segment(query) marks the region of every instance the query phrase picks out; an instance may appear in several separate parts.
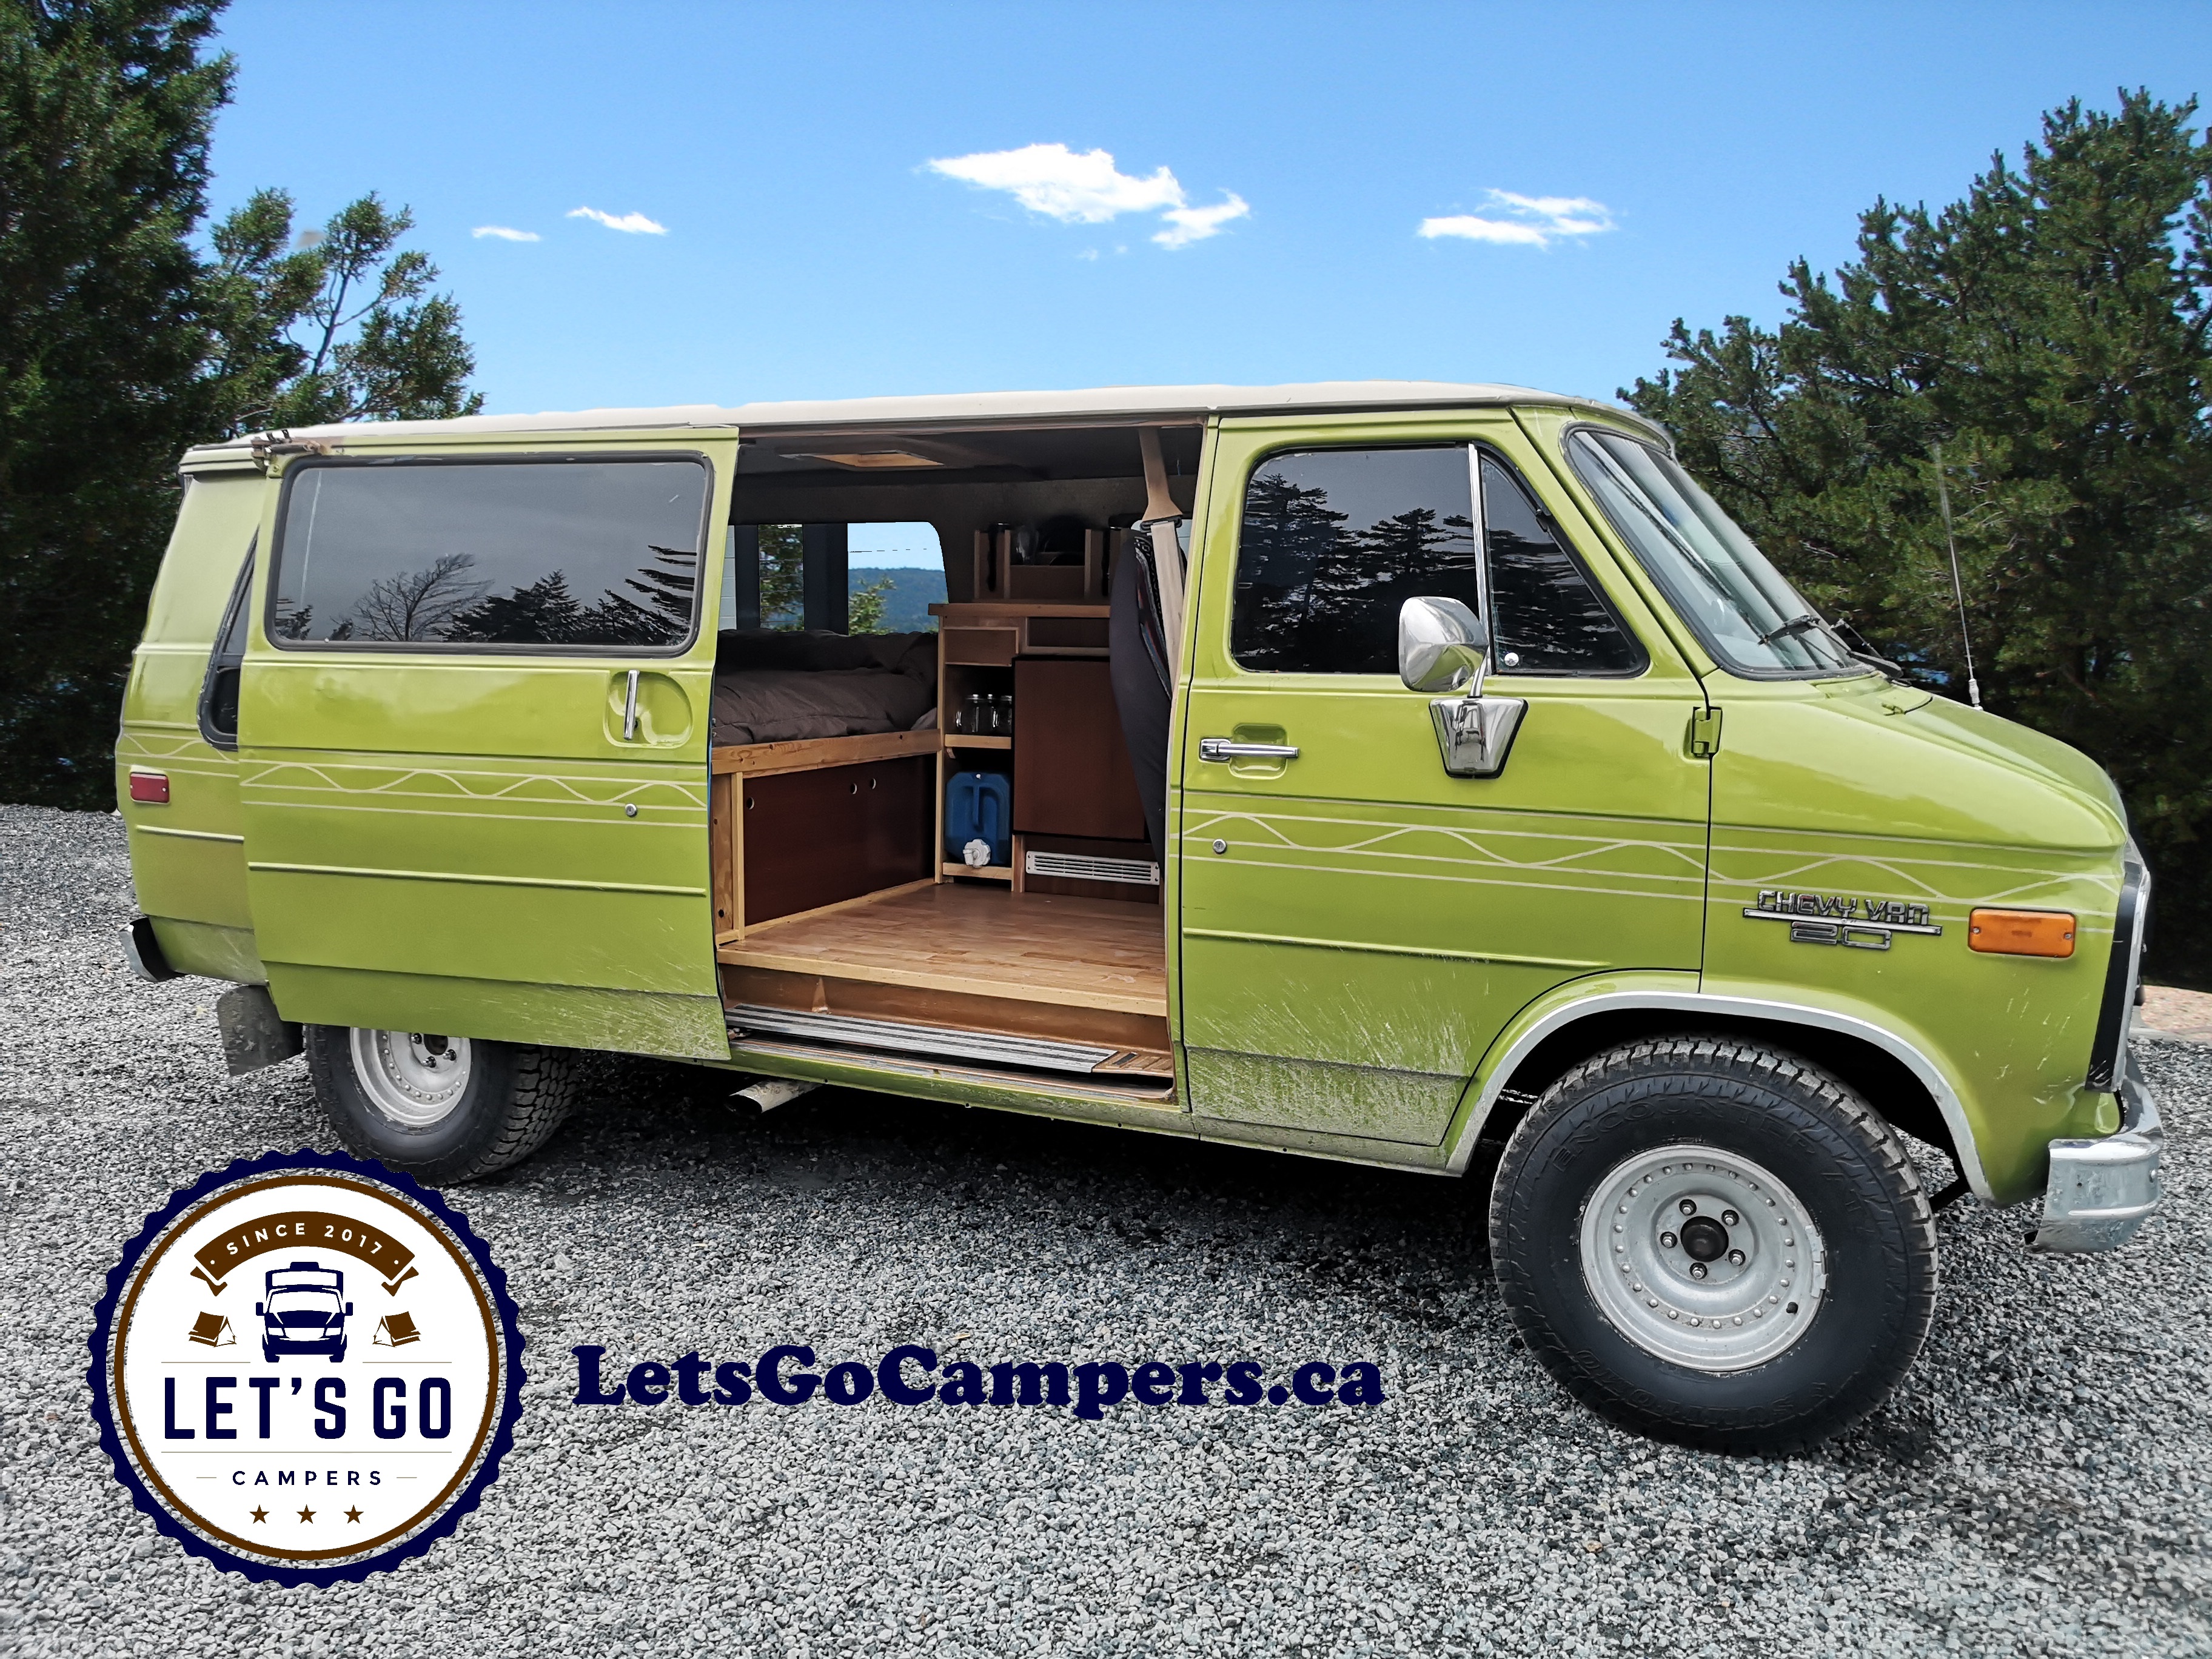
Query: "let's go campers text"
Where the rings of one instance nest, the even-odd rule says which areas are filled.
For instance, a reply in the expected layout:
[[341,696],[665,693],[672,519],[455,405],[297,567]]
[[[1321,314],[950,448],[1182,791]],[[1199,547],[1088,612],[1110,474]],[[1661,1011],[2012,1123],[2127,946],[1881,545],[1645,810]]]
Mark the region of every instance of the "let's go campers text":
[[1097,1421],[1108,1407],[1127,1402],[1154,1407],[1274,1405],[1376,1407],[1386,1401],[1378,1364],[1309,1360],[1292,1368],[1287,1382],[1267,1382],[1267,1367],[1259,1360],[1118,1363],[1001,1362],[989,1365],[957,1358],[941,1363],[935,1349],[911,1343],[892,1348],[874,1363],[850,1359],[818,1368],[816,1351],[807,1345],[787,1344],[769,1347],[755,1361],[713,1361],[694,1350],[671,1362],[640,1361],[617,1379],[605,1368],[604,1346],[576,1346],[577,1387],[573,1403],[581,1406],[743,1406],[757,1398],[778,1407],[796,1407],[818,1397],[838,1406],[859,1405],[874,1395],[901,1407],[1073,1407],[1074,1417]]

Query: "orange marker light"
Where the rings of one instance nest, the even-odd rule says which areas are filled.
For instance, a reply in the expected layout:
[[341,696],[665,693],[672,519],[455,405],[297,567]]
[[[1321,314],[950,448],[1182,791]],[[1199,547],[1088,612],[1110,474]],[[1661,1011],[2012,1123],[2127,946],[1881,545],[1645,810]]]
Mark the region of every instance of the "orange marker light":
[[2075,953],[2075,916],[2064,913],[1977,908],[1970,914],[1968,940],[1971,950],[1980,952],[2064,958]]

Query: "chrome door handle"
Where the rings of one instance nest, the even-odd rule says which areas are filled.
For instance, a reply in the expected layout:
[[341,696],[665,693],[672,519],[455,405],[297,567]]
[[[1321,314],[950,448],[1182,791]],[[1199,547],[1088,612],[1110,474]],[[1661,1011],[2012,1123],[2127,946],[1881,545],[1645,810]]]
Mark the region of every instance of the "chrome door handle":
[[623,715],[623,737],[625,741],[635,740],[638,720],[640,670],[628,670]]
[[1296,745],[1238,741],[1218,737],[1203,737],[1199,742],[1199,757],[1201,761],[1220,763],[1240,758],[1262,758],[1288,760],[1298,757],[1300,751]]

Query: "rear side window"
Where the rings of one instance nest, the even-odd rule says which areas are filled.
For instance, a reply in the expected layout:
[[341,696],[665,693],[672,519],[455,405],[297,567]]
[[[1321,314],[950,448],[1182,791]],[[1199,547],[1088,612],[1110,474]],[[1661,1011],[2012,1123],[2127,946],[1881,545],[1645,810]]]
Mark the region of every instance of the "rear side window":
[[229,599],[204,680],[198,710],[198,722],[204,741],[219,749],[235,750],[241,673],[246,648],[247,606],[255,562],[254,543],[249,543],[248,551]]
[[[1231,651],[1240,666],[1254,672],[1395,674],[1398,611],[1406,599],[1420,596],[1454,598],[1491,623],[1497,672],[1557,676],[1637,674],[1648,660],[1524,483],[1498,456],[1463,445],[1422,448],[1335,449],[1285,453],[1261,461],[1249,485],[1239,538]],[[1474,468],[1481,473],[1481,514],[1473,512]]]
[[273,564],[267,634],[281,647],[679,649],[695,629],[709,479],[705,462],[694,457],[477,462],[301,463],[287,473]]

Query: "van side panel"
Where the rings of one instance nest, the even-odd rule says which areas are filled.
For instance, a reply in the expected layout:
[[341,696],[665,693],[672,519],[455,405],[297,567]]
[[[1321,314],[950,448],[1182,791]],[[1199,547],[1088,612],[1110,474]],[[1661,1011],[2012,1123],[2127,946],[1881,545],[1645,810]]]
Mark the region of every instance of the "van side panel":
[[[145,635],[134,653],[116,752],[116,782],[119,808],[126,824],[139,909],[150,917],[169,963],[181,971],[247,982],[263,981],[248,905],[236,755],[209,744],[199,732],[198,703],[216,635],[258,526],[267,487],[259,472],[241,469],[192,477],[152,592]],[[161,773],[169,780],[167,804],[133,802],[128,781],[132,771]]]

